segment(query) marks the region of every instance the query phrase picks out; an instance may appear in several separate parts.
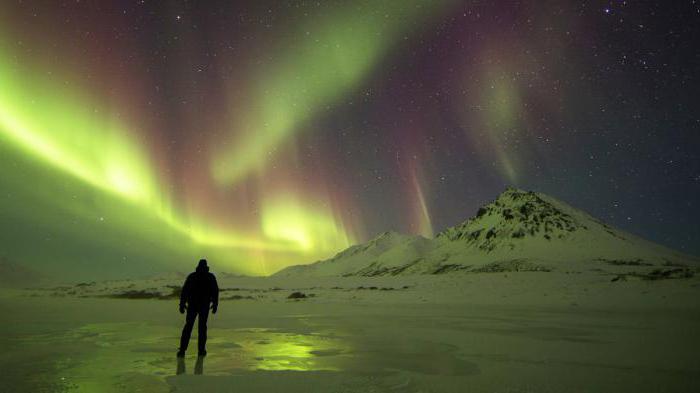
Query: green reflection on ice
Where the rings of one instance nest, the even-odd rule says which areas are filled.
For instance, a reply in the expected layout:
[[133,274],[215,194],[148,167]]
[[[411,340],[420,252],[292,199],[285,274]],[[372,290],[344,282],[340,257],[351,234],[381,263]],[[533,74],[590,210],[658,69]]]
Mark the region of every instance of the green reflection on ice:
[[[171,326],[156,326],[143,323],[107,323],[103,324],[90,324],[59,334],[33,335],[23,339],[24,343],[35,348],[54,348],[58,350],[52,367],[35,374],[34,377],[61,389],[54,391],[107,393],[133,391],[166,392],[171,391],[164,378],[177,374],[230,375],[237,372],[258,370],[339,371],[338,357],[350,352],[350,347],[339,338],[333,335],[299,333],[262,329],[210,329],[210,338],[208,342],[208,356],[204,360],[196,358],[195,351],[191,351],[183,362],[178,363],[175,354],[179,331]],[[196,333],[190,345],[196,348]]]

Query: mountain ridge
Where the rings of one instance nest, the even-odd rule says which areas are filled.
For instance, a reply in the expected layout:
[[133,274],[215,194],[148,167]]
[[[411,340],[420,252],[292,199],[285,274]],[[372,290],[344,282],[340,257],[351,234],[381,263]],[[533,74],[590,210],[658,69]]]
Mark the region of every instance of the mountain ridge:
[[47,277],[35,270],[12,261],[4,256],[0,256],[0,287],[8,288],[33,287],[45,284],[48,280]]
[[457,225],[445,229],[431,239],[413,235],[405,235],[390,231],[381,234],[365,243],[352,246],[338,253],[334,257],[307,265],[292,266],[277,272],[274,276],[310,275],[315,276],[368,276],[422,274],[440,274],[461,271],[487,271],[503,269],[541,271],[555,269],[566,263],[588,263],[598,261],[637,261],[649,265],[682,265],[700,263],[697,259],[641,238],[611,226],[581,210],[545,194],[508,187],[494,200],[479,208],[474,216]]

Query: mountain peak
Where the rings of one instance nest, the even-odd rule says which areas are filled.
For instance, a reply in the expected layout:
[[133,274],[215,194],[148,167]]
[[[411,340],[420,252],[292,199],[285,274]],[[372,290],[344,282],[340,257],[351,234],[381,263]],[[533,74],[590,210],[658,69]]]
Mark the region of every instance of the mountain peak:
[[36,286],[41,284],[45,284],[47,278],[38,272],[32,269],[11,261],[6,257],[0,255],[0,287],[7,287]]
[[525,198],[526,199],[535,200],[539,195],[533,191],[529,191],[521,189],[511,186],[507,186],[503,192],[495,199],[493,203],[499,202],[504,203],[515,201],[518,201]]
[[509,185],[505,187],[505,189],[499,196],[499,197],[505,194],[525,194],[530,192],[532,191],[528,191]]
[[372,242],[378,242],[383,241],[398,240],[403,239],[408,237],[408,235],[406,235],[399,233],[395,231],[385,231],[376,236],[369,241]]
[[398,232],[390,230],[381,233],[373,238],[375,239],[392,237],[401,236]]
[[476,215],[459,225],[442,231],[437,237],[453,241],[461,239],[473,244],[481,249],[489,252],[505,242],[510,249],[514,248],[514,243],[521,239],[536,237],[549,241],[556,238],[561,239],[568,238],[573,232],[589,229],[582,219],[586,213],[579,212],[565,204],[545,195],[509,187],[492,202],[479,208]]

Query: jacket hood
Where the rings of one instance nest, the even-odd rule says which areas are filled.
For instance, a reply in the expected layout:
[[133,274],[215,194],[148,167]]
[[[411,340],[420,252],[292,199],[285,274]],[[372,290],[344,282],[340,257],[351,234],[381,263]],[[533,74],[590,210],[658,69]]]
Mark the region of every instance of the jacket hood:
[[198,265],[196,269],[196,272],[209,272],[209,268],[207,264],[206,260],[200,260]]

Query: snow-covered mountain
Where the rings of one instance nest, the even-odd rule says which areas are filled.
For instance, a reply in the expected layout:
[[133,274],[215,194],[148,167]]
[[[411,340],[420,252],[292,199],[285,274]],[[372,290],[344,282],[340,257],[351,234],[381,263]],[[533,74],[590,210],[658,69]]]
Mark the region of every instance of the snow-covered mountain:
[[36,271],[12,262],[5,257],[0,257],[0,288],[8,288],[31,287],[38,286],[46,283],[46,278]]
[[297,265],[286,268],[276,274],[277,276],[302,274],[303,275],[331,276],[342,275],[396,275],[408,271],[410,267],[422,261],[421,257],[434,247],[432,240],[419,236],[404,235],[394,232],[386,232],[365,243],[352,246],[334,256],[333,258],[308,265]]
[[277,272],[277,276],[305,275],[320,276],[364,276],[445,273],[455,271],[538,270],[556,269],[565,264],[573,265],[597,262],[625,265],[653,266],[698,264],[698,258],[685,255],[612,227],[565,203],[544,194],[508,188],[494,201],[480,208],[474,216],[461,224],[443,231],[433,239],[387,232],[364,244],[352,246],[330,259],[307,265],[292,266]]

